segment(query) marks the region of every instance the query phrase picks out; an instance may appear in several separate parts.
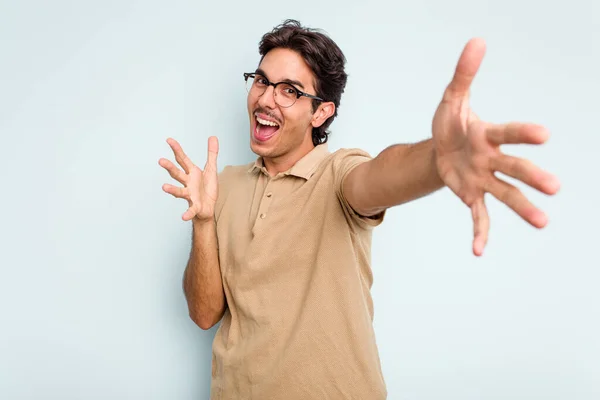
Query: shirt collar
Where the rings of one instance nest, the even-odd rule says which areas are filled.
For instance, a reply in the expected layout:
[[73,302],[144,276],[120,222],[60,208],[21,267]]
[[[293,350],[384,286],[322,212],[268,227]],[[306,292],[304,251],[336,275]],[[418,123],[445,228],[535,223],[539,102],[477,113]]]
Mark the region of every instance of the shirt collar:
[[[329,152],[327,143],[325,143],[317,146],[299,160],[288,170],[282,173],[282,175],[291,175],[308,180],[314,173],[323,159],[330,154]],[[269,175],[264,165],[263,158],[259,156],[249,169],[248,172],[262,171],[264,174]]]

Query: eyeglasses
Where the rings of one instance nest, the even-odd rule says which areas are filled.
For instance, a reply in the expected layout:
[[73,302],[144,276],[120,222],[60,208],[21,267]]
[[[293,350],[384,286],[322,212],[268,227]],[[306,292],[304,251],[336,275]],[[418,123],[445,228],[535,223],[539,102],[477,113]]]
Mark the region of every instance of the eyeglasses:
[[246,84],[246,90],[250,93],[260,96],[264,94],[269,85],[274,87],[274,101],[280,106],[285,108],[290,107],[301,97],[307,97],[314,100],[320,101],[324,101],[324,100],[316,96],[305,93],[301,91],[288,82],[271,83],[266,77],[256,73],[243,73]]

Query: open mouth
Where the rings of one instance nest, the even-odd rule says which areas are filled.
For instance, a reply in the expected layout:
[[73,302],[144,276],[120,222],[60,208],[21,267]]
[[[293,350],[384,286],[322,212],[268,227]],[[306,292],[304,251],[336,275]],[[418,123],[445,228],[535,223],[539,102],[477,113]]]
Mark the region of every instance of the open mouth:
[[277,134],[279,128],[279,124],[275,121],[271,119],[266,119],[266,116],[255,114],[255,119],[256,123],[254,129],[254,138],[259,141],[264,142],[270,139]]

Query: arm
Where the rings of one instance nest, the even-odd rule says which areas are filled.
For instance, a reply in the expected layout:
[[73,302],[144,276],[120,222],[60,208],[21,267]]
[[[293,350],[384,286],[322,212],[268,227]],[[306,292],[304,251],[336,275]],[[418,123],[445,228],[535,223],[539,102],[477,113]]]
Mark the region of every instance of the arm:
[[193,228],[192,248],[189,260],[184,273],[183,287],[191,319],[202,329],[208,329],[216,324],[222,318],[226,305],[220,271],[220,265],[218,255],[218,246],[215,222],[215,206],[218,196],[218,178],[217,169],[218,141],[216,137],[210,137],[208,143],[208,159],[203,171],[189,159],[177,141],[170,138],[166,140],[172,149],[176,160],[183,170],[179,169],[169,160],[161,158],[158,163],[169,172],[170,176],[183,185],[181,188],[170,184],[163,185],[163,190],[175,197],[187,200],[189,207],[181,218],[186,221],[192,220]]
[[538,228],[544,227],[548,221],[546,215],[529,201],[519,189],[496,174],[499,173],[515,179],[545,194],[554,195],[561,185],[557,178],[526,160],[503,153],[499,146],[506,144],[543,144],[548,138],[548,132],[543,126],[527,123],[492,124],[479,119],[469,105],[469,95],[471,84],[485,55],[485,41],[475,38],[467,43],[458,61],[453,78],[444,93],[432,121],[432,139],[410,146],[392,146],[373,159],[358,166],[347,177],[343,187],[346,199],[356,211],[368,216],[387,208],[425,195],[445,185],[471,209],[473,224],[473,253],[480,257],[487,242],[489,229],[489,217],[484,199],[484,194],[489,193],[512,209],[527,222]]
[[221,319],[226,309],[226,304],[219,264],[216,229],[214,220],[204,221],[198,221],[194,218],[192,246],[190,257],[184,273],[183,287],[187,302],[190,317],[199,327],[205,330],[209,329]]
[[373,216],[390,207],[411,201],[437,190],[444,185],[438,173],[433,143],[430,139],[425,141],[410,145],[394,145],[387,148],[372,160],[363,163],[352,170],[343,182],[344,193],[348,202],[356,212],[364,216]]

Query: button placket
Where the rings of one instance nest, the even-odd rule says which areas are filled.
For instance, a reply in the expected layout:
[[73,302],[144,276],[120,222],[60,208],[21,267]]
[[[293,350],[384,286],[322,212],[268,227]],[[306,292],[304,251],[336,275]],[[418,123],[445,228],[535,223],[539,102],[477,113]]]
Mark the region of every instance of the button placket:
[[268,211],[270,207],[273,197],[273,193],[271,189],[272,185],[272,181],[269,181],[266,186],[264,193],[262,197],[259,209],[258,216],[259,221],[264,220],[268,217]]

